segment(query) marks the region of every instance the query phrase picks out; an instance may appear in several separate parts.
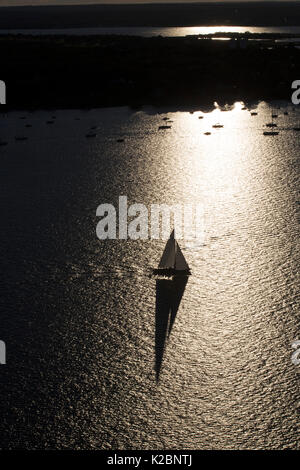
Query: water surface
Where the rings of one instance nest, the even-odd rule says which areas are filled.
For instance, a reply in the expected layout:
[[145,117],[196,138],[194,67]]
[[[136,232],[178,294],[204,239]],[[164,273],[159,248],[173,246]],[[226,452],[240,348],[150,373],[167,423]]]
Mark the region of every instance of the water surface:
[[[2,264],[1,300],[2,310],[0,336],[7,344],[7,364],[0,369],[1,397],[0,443],[2,448],[53,449],[268,449],[299,448],[299,370],[291,362],[291,344],[299,335],[299,232],[297,216],[299,208],[299,134],[292,129],[300,120],[299,111],[284,103],[278,110],[279,136],[263,137],[264,124],[270,120],[271,106],[263,103],[257,107],[258,115],[253,116],[239,104],[225,112],[217,108],[213,112],[145,109],[135,113],[126,108],[79,111],[14,112],[1,116],[1,137],[9,144],[0,147],[2,200],[1,260]],[[205,239],[200,243],[182,240],[180,245],[192,271],[184,290],[170,336],[166,343],[158,382],[155,370],[155,319],[157,304],[157,282],[148,275],[159,261],[164,245],[162,240],[99,241],[96,236],[96,207],[107,201],[117,206],[119,195],[127,195],[129,203],[203,204],[205,211]],[[173,121],[171,130],[157,131],[166,115]],[[98,136],[89,139],[84,136],[94,125]],[[211,128],[217,121],[225,126],[221,129]],[[27,136],[27,141],[15,141],[15,136]]]

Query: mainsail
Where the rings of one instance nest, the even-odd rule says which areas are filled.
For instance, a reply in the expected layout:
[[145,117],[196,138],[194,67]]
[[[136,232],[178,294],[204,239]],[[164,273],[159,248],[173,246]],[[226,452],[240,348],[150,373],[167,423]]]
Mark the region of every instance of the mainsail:
[[176,247],[175,266],[174,265],[175,270],[183,271],[188,270],[189,270],[189,267],[176,240],[175,241]]
[[176,245],[176,241],[174,237],[174,229],[167,242],[161,259],[158,268],[161,269],[174,269],[175,265]]

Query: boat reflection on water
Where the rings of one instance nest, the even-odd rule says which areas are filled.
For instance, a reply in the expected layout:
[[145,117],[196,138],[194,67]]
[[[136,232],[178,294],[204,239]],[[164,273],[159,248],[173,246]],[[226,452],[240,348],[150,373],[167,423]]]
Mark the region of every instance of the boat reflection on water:
[[188,276],[175,276],[171,279],[156,279],[156,307],[155,330],[155,363],[156,379],[158,382],[160,373],[166,342],[172,330],[180,304],[182,298],[188,281]]

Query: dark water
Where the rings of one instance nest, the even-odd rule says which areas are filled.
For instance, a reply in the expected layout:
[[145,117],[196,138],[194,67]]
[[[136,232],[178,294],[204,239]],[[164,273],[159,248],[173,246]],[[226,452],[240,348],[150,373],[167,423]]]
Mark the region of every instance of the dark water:
[[[263,125],[270,120],[271,107],[261,104],[255,117],[238,105],[232,111],[207,113],[200,121],[197,113],[148,110],[133,113],[124,108],[83,111],[58,111],[52,125],[46,123],[54,112],[14,113],[1,117],[1,139],[9,143],[0,147],[2,199],[1,261],[2,265],[0,338],[6,342],[8,364],[0,366],[1,400],[0,440],[2,448],[137,449],[268,449],[299,448],[299,370],[291,361],[291,343],[299,337],[299,212],[299,134],[291,129],[300,121],[300,112],[286,105],[278,110],[278,137],[262,136]],[[181,248],[193,272],[182,290],[179,304],[168,287],[147,275],[159,261],[165,241],[99,241],[96,236],[96,207],[105,201],[117,205],[119,195],[127,195],[129,203],[202,203],[205,210],[205,239],[200,243],[180,241]],[[161,313],[172,296],[175,315],[169,337],[163,338],[157,323],[165,323]],[[157,132],[166,114],[173,120],[172,129]],[[98,126],[94,140],[84,137],[91,126]],[[15,135],[27,135],[28,141],[15,141]],[[211,129],[217,121],[225,125],[223,129]],[[157,382],[157,364],[161,371]]]

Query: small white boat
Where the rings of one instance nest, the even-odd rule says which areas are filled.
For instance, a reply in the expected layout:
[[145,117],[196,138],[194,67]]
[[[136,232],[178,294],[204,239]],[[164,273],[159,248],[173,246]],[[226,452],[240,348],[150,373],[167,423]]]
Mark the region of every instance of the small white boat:
[[274,114],[271,115],[272,121],[266,124],[266,127],[270,128],[274,128],[278,126],[276,125],[278,124],[274,123]]
[[191,275],[190,269],[187,263],[176,239],[175,238],[175,231],[173,230],[167,242],[159,264],[158,268],[153,270],[153,274],[169,277],[180,275]]

